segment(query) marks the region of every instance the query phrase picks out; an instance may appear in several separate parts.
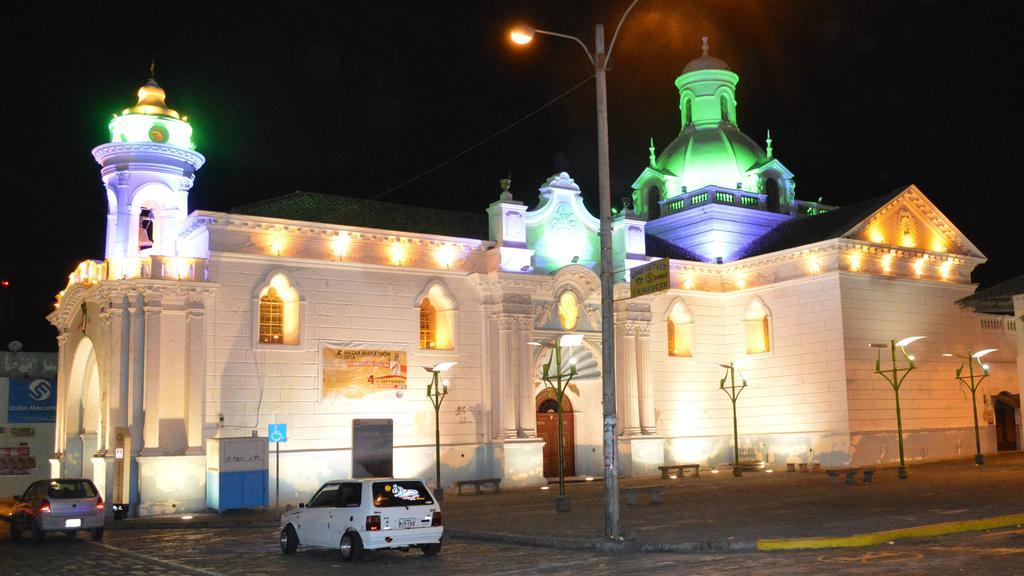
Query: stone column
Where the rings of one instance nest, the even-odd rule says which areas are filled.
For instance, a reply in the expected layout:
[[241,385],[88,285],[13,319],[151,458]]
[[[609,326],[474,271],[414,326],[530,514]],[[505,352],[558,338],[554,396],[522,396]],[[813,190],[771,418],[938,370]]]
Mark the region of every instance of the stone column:
[[143,418],[143,446],[146,453],[155,452],[159,447],[160,403],[160,322],[162,310],[158,303],[147,303],[144,307],[145,318],[144,333],[144,347],[136,352],[144,358]]
[[626,322],[623,326],[624,337],[621,358],[622,365],[620,373],[623,378],[623,388],[625,395],[623,406],[623,435],[632,436],[640,434],[639,402],[636,357],[636,324]]
[[205,314],[203,310],[190,309],[186,316],[187,373],[186,394],[186,419],[187,449],[188,453],[203,453],[203,430],[205,401],[206,363]]
[[137,458],[140,454],[143,447],[144,405],[146,333],[146,322],[143,296],[139,293],[129,295],[130,323],[130,336],[128,350],[129,379],[127,413],[129,432],[125,461],[127,476],[128,501],[132,516],[138,516],[139,494],[139,467]]
[[536,412],[532,368],[532,350],[528,343],[531,339],[533,320],[532,316],[521,316],[517,318],[516,345],[517,373],[517,408],[518,438],[531,438],[536,436]]
[[639,411],[641,432],[646,435],[657,434],[654,398],[654,384],[651,372],[650,343],[650,323],[638,324],[637,335],[636,357],[637,379],[639,398]]
[[516,413],[516,390],[514,352],[512,348],[512,334],[515,321],[513,316],[502,314],[497,317],[498,331],[499,380],[500,396],[500,424],[499,428],[501,437],[506,438],[517,438]]
[[68,335],[66,330],[62,330],[57,337],[58,351],[57,394],[57,400],[55,430],[54,453],[55,459],[60,459],[66,446],[66,426],[67,414],[66,401],[68,390],[68,381],[71,362],[67,356],[68,352],[66,344]]

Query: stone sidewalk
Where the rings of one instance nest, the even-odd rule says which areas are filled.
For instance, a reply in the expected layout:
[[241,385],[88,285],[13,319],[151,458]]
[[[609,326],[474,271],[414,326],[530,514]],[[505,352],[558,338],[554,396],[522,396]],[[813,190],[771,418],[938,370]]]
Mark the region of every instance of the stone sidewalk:
[[[621,480],[621,487],[656,484],[665,485],[662,502],[652,505],[644,495],[634,507],[621,498],[621,523],[625,545],[615,544],[603,538],[602,482],[598,481],[567,484],[572,511],[556,514],[553,503],[558,487],[505,490],[498,494],[458,495],[449,490],[443,503],[445,529],[450,536],[515,543],[572,548],[684,551],[689,550],[751,550],[763,539],[845,536],[934,524],[1024,513],[1024,453],[987,457],[986,466],[975,466],[972,459],[912,465],[908,480],[898,480],[896,468],[877,468],[872,484],[849,484],[821,473],[749,472],[736,479],[726,469],[716,475],[704,470],[700,476],[676,479],[634,478]],[[195,514],[187,521],[178,516],[141,518],[107,523],[109,529],[152,528],[213,528],[277,526],[277,514],[265,511],[240,511],[221,514]]]

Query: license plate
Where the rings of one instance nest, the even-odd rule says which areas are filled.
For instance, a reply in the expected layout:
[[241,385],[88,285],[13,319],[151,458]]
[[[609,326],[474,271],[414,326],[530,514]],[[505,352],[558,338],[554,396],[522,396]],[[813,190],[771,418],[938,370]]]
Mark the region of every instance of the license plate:
[[417,519],[412,518],[403,518],[399,520],[398,528],[412,528],[416,526]]
[[65,522],[65,528],[77,528],[81,527],[82,523],[82,519],[67,519]]

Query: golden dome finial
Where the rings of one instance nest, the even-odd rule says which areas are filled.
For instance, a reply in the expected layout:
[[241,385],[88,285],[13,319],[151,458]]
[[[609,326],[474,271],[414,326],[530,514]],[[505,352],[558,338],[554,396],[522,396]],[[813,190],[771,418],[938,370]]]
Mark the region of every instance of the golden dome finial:
[[168,116],[176,119],[180,119],[178,112],[168,107],[165,101],[166,97],[165,91],[159,86],[155,79],[155,54],[154,54],[149,67],[150,77],[148,81],[137,91],[138,101],[134,107],[124,109],[123,114],[139,114]]

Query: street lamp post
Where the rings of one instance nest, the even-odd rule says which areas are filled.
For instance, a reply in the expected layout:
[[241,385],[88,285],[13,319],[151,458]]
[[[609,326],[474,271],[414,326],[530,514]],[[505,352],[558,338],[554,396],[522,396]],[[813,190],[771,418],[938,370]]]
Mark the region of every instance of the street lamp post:
[[[986,349],[975,353],[968,351],[967,357],[949,353],[942,355],[948,357],[957,357],[967,361],[968,375],[966,380],[963,375],[964,364],[962,362],[956,371],[956,379],[971,392],[972,406],[972,411],[976,441],[976,449],[975,462],[979,465],[984,464],[984,457],[981,451],[979,426],[977,412],[976,393],[981,384],[989,375],[989,365],[982,363],[981,358],[998,349]],[[977,379],[974,370],[974,361],[976,360],[984,373]]]
[[615,405],[613,290],[611,228],[611,214],[607,104],[606,67],[622,24],[638,1],[633,0],[620,19],[606,53],[605,49],[603,24],[595,25],[595,41],[593,54],[582,40],[574,36],[524,26],[511,30],[511,40],[518,44],[528,44],[537,33],[573,40],[582,47],[594,69],[596,88],[597,129],[598,137],[598,176],[600,231],[600,257],[602,364],[603,443],[604,473],[604,512],[605,536],[616,540],[620,539],[618,491],[618,453],[616,434],[617,419]]
[[440,407],[448,393],[449,385],[448,381],[440,379],[442,374],[458,363],[456,362],[443,362],[424,369],[432,374],[432,380],[425,391],[433,406],[435,413],[435,470],[436,474],[435,483],[435,497],[440,501],[444,497],[441,483],[440,460],[440,439],[439,416]]
[[[894,390],[896,407],[897,428],[900,463],[898,474],[900,479],[906,479],[909,473],[905,463],[902,430],[901,412],[899,400],[899,390],[906,376],[915,369],[914,356],[907,353],[906,346],[925,337],[922,336],[913,336],[901,340],[897,342],[892,340],[888,344],[882,343],[875,343],[869,344],[869,348],[890,348],[892,368],[882,370],[880,356],[882,350],[879,350],[876,359],[874,372],[884,378]],[[908,368],[898,368],[896,353],[898,347],[908,362]]]
[[[570,348],[582,344],[583,336],[579,334],[568,334],[561,337],[557,342],[550,346],[552,350],[548,362],[543,365],[542,379],[547,387],[554,394],[557,404],[557,415],[559,495],[556,499],[556,511],[561,512],[569,511],[568,499],[565,493],[564,466],[563,417],[563,401],[565,393],[572,379],[577,373],[575,357],[571,357],[568,371],[563,370],[562,357],[562,348]],[[544,344],[537,342],[529,342],[535,346],[544,346]],[[554,371],[552,374],[552,364],[554,364]]]
[[[740,374],[741,384],[738,388],[736,382],[736,370],[734,361],[727,365],[719,364],[726,369],[726,374],[720,381],[720,389],[727,394],[731,401],[732,407],[734,430],[734,459],[733,476],[736,477],[742,476],[742,471],[740,466],[738,442],[738,424],[736,406],[738,398],[741,393],[747,386],[747,381],[743,374]],[[727,380],[731,383],[727,388],[726,384]]]

